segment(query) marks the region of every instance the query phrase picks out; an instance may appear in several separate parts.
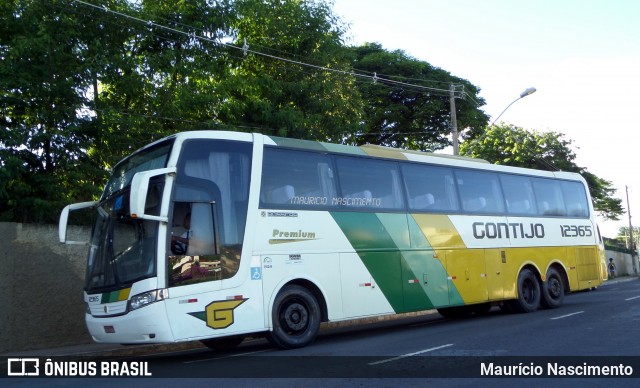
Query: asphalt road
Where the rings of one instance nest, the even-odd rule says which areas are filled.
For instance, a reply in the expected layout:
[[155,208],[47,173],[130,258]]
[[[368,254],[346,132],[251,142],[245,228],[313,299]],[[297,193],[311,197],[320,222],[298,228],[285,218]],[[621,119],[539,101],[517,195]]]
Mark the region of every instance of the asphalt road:
[[[117,359],[148,363],[154,378],[117,380],[121,383],[135,382],[135,386],[163,386],[174,378],[187,379],[191,385],[210,385],[215,381],[218,386],[275,386],[393,386],[432,382],[442,386],[481,386],[498,384],[505,386],[539,385],[556,386],[636,386],[640,375],[640,281],[634,277],[631,281],[607,284],[595,290],[568,295],[560,308],[525,314],[507,314],[494,307],[486,316],[455,320],[443,318],[437,313],[378,323],[324,330],[314,344],[304,348],[284,351],[274,348],[263,339],[248,340],[232,351],[221,352],[196,349]],[[634,377],[602,378],[603,366],[609,373],[630,374]],[[108,384],[108,380],[96,379],[91,384]],[[564,376],[572,369],[574,376]],[[26,380],[11,380],[22,384]],[[75,386],[80,381],[71,379]]]
[[[229,377],[255,374],[259,376],[277,376],[281,373],[291,377],[354,376],[360,377],[389,375],[399,377],[404,373],[410,376],[421,376],[424,372],[424,363],[437,358],[438,364],[451,363],[450,371],[443,374],[465,374],[455,364],[492,357],[518,363],[529,359],[541,361],[554,359],[567,360],[577,357],[586,357],[586,361],[625,356],[640,356],[640,280],[602,286],[595,290],[568,295],[560,308],[525,314],[506,314],[495,308],[486,316],[455,320],[446,319],[435,313],[412,318],[324,331],[314,344],[304,348],[285,351],[274,349],[265,340],[251,340],[228,353],[198,350],[157,356],[153,362],[163,365],[163,373],[176,375],[205,376],[213,369],[221,369],[220,375]],[[640,377],[640,364],[637,372]]]

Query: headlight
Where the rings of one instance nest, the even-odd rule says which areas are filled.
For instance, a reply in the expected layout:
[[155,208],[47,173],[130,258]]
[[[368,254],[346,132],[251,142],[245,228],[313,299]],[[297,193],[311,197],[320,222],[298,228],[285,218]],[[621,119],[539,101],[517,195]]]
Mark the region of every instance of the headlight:
[[139,294],[132,297],[129,301],[129,311],[135,310],[155,302],[163,300],[168,297],[168,292],[165,288],[160,290],[155,290]]

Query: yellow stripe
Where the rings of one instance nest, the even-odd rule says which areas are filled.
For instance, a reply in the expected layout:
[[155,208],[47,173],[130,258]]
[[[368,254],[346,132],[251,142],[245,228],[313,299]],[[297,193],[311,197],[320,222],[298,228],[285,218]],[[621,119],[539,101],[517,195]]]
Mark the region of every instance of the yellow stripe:
[[407,158],[400,150],[393,148],[375,145],[371,145],[367,144],[360,147],[367,155],[377,157],[393,159],[407,160]]
[[412,216],[433,248],[437,250],[440,249],[461,249],[466,247],[460,235],[447,215],[413,214]]
[[132,288],[128,288],[126,289],[120,290],[118,296],[118,301],[120,301],[127,300],[129,296],[131,289]]

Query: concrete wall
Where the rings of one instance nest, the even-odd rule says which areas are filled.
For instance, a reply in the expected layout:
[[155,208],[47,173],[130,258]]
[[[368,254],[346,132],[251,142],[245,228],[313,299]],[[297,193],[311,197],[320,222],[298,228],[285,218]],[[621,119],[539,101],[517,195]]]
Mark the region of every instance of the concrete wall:
[[[0,353],[90,343],[91,339],[85,327],[83,293],[86,258],[88,247],[84,245],[65,245],[58,242],[58,225],[47,225],[0,223]],[[633,275],[633,269],[630,255],[611,251],[606,251],[607,259],[612,256],[618,270],[617,276]],[[67,239],[77,241],[89,241],[90,228],[69,227]]]
[[[56,225],[47,225],[0,223],[0,353],[12,351],[44,348],[92,342],[84,323],[84,306],[82,289],[84,284],[86,256],[88,249],[86,245],[66,245],[58,243],[58,229]],[[67,239],[88,241],[90,233],[89,228],[70,227]]]
[[[605,252],[607,260],[607,264],[609,263],[609,259],[612,258],[616,268],[616,277],[620,276],[635,275],[637,274],[634,271],[631,255],[627,253],[623,253],[615,251],[606,250]],[[638,264],[636,264],[636,268],[638,268]]]

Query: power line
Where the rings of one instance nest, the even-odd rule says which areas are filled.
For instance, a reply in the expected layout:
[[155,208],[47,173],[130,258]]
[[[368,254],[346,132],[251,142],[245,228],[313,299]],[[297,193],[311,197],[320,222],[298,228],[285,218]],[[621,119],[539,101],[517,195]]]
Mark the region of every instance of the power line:
[[[294,64],[301,67],[353,77],[356,82],[370,82],[390,87],[400,87],[404,90],[419,92],[427,92],[431,94],[443,96],[449,95],[450,90],[436,87],[432,87],[395,80],[388,77],[426,82],[443,83],[443,81],[435,81],[415,79],[407,77],[383,75],[379,75],[374,72],[373,76],[356,72],[352,70],[348,71],[336,69],[326,66],[321,66],[301,61],[270,54],[249,48],[245,41],[242,47],[234,44],[226,43],[210,38],[216,33],[200,29],[196,29],[185,24],[165,19],[169,23],[186,27],[192,31],[200,31],[204,36],[195,32],[186,32],[177,28],[155,22],[151,20],[110,9],[105,6],[100,6],[81,0],[74,0],[74,2],[91,8],[98,11],[114,15],[119,18],[131,20],[142,25],[180,35],[186,36],[192,39],[207,42],[217,46],[226,47],[238,51],[242,51],[242,57],[233,55],[230,57],[243,58],[250,53],[265,58],[286,63]],[[464,98],[468,96],[475,104],[479,105],[477,101],[466,92],[463,85],[454,85],[455,98]],[[433,133],[433,131],[418,131],[407,133],[397,133],[397,135],[416,135]],[[168,36],[160,36],[150,28],[150,33],[160,37],[160,39],[177,42],[175,38]],[[178,120],[164,117],[141,115],[158,120],[166,120],[188,122],[185,120]],[[208,122],[202,122],[210,125],[214,123]],[[274,130],[260,127],[259,129]],[[119,114],[128,114],[123,112]]]
[[[270,54],[251,49],[246,43],[242,46],[221,42],[208,37],[199,35],[194,32],[187,32],[148,20],[121,12],[113,10],[105,6],[100,6],[81,0],[74,0],[74,2],[90,7],[94,9],[129,19],[148,26],[183,35],[195,39],[211,43],[215,45],[226,47],[243,52],[243,57],[250,53],[259,56],[287,63],[323,71],[335,73],[359,78],[363,78],[375,83],[380,82],[390,86],[394,86],[409,87],[417,91],[428,91],[434,93],[442,93],[442,95],[449,95],[449,89],[439,88],[413,84],[395,80],[388,78],[383,78],[383,75],[377,75],[375,72],[373,76],[354,72],[336,69],[325,66],[315,65],[301,61]],[[177,23],[189,28],[195,31],[196,29],[180,23]],[[464,97],[465,93],[461,93],[457,98]]]

